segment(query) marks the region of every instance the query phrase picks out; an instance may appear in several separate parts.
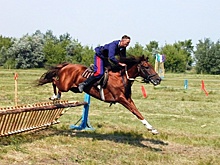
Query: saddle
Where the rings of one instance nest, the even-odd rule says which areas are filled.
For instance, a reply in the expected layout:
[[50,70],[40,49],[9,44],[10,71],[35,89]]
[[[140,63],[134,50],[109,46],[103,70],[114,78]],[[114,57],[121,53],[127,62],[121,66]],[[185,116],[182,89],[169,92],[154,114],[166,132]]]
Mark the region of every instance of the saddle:
[[[108,71],[109,71],[108,67],[105,67],[105,70],[103,75],[95,84],[94,82],[94,86],[96,86],[99,90],[101,97],[101,98],[104,102],[105,98],[104,95],[103,88],[105,88],[108,80],[109,74],[108,76]],[[93,75],[94,73],[94,64],[92,64],[82,73],[82,77],[87,78]]]

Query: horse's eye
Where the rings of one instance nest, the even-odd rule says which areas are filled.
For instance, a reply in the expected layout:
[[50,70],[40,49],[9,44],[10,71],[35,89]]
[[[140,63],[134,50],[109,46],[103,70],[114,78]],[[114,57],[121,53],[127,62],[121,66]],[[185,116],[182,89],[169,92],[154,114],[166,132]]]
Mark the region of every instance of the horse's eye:
[[149,69],[149,66],[145,66],[146,69]]

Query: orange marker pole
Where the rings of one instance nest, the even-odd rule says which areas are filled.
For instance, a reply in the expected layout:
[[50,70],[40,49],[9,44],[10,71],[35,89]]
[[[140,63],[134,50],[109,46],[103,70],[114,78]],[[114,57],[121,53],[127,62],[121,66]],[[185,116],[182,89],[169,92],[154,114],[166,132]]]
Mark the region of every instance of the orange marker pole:
[[147,93],[143,85],[142,84],[141,88],[144,99],[145,98],[147,97]]
[[201,88],[205,93],[207,97],[208,96],[208,92],[206,91],[204,81],[202,79]]

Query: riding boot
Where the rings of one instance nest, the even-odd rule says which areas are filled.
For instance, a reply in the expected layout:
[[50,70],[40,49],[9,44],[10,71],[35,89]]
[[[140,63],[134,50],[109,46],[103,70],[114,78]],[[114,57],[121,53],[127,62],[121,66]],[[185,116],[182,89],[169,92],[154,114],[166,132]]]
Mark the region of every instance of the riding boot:
[[96,81],[96,77],[92,76],[88,77],[90,78],[86,78],[88,79],[83,82],[79,84],[78,89],[80,93],[82,93],[84,88],[87,86],[91,85],[92,84]]

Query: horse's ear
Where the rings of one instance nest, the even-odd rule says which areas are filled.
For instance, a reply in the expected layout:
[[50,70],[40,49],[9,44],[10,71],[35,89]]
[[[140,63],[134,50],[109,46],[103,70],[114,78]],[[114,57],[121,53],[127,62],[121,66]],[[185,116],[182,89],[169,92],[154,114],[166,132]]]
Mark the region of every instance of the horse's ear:
[[149,61],[149,57],[146,57],[146,61],[148,62]]
[[145,56],[143,54],[141,57],[141,60],[145,60]]

